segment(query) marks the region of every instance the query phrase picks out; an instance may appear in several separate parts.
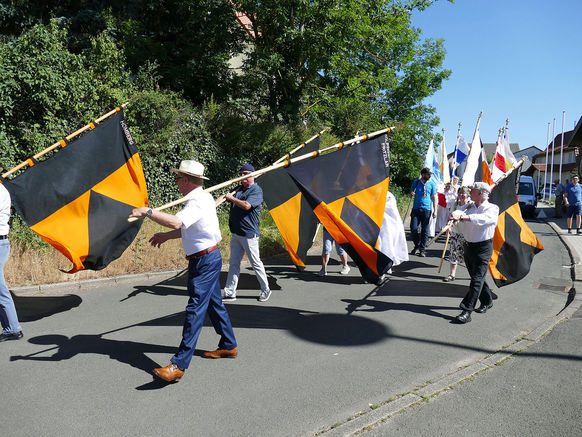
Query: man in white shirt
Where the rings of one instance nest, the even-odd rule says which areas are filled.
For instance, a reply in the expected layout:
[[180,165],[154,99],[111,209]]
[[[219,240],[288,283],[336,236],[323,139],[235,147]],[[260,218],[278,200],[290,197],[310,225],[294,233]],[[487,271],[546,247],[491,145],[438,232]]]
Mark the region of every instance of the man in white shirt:
[[11,201],[10,194],[0,182],[0,320],[2,328],[2,332],[0,335],[0,342],[21,339],[23,335],[11,294],[5,283],[3,268],[9,256],[10,250],[10,244],[8,238]]
[[217,350],[203,353],[205,358],[236,358],[238,351],[236,341],[228,313],[222,301],[219,277],[222,265],[222,259],[218,247],[221,237],[214,198],[202,189],[203,180],[204,166],[197,161],[182,161],[179,169],[171,169],[177,173],[176,180],[179,191],[188,198],[183,209],[175,215],[153,210],[147,207],[133,209],[130,217],[148,217],[155,222],[173,230],[154,234],[149,241],[154,246],[158,247],[169,239],[182,238],[182,245],[189,261],[187,286],[189,295],[183,331],[183,337],[177,353],[171,358],[171,364],[165,367],[154,369],[155,374],[167,381],[176,381],[182,377],[192,358],[200,331],[207,313],[215,330],[221,337]]
[[[497,205],[487,202],[491,190],[490,186],[483,182],[476,182],[471,186],[470,195],[472,202],[467,204],[466,208],[457,210],[451,214],[450,219],[463,224],[463,234],[465,239],[464,252],[464,260],[471,279],[469,290],[460,305],[462,312],[454,320],[459,323],[466,323],[471,321],[471,312],[484,313],[493,306],[493,299],[491,290],[485,280],[488,269],[488,265],[493,251],[493,238],[499,213],[499,209]],[[481,303],[480,308],[474,309],[478,299]]]

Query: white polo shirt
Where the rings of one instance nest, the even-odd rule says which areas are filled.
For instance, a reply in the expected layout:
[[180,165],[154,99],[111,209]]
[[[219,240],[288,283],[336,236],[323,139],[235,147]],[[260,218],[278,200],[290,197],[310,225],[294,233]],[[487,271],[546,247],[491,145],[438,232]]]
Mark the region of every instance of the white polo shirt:
[[496,205],[491,203],[486,200],[477,208],[474,203],[469,203],[460,209],[464,210],[466,215],[470,216],[470,220],[463,222],[463,233],[466,241],[473,243],[480,242],[492,239],[494,235],[499,213],[499,207]]
[[222,240],[221,236],[214,198],[200,187],[198,187],[187,195],[190,199],[185,202],[184,208],[175,215],[183,222],[181,232],[182,242],[184,251],[188,256],[218,244]]
[[7,235],[9,231],[9,224],[11,201],[10,194],[6,189],[3,184],[0,183],[0,235]]

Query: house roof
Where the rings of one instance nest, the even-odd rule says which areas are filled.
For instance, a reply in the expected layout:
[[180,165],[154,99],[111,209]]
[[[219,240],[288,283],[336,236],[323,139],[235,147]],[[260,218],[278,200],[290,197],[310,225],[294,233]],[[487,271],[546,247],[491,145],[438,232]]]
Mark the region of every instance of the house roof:
[[[582,116],[573,130],[567,131],[564,132],[564,139],[563,144],[564,148],[582,146]],[[562,148],[562,133],[560,133],[554,137],[554,138],[544,149],[534,156],[537,157],[545,154],[547,150],[552,151],[552,144],[554,147],[554,151],[557,152]]]

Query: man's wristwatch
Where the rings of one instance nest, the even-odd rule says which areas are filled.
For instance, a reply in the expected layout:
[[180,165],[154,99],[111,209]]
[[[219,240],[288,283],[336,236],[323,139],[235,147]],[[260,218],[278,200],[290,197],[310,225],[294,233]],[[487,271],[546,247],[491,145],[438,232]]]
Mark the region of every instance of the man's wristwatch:
[[153,213],[153,210],[150,208],[149,208],[146,213],[146,215],[148,218],[152,218],[151,217]]

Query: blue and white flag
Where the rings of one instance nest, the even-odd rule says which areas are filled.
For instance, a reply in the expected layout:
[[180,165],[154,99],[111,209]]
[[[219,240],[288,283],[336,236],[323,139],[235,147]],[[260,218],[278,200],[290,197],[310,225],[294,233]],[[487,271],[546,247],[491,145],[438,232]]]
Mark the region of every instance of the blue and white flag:
[[457,139],[454,152],[453,161],[452,174],[454,175],[458,166],[465,160],[468,155],[470,150],[469,146],[463,136],[459,132]]

